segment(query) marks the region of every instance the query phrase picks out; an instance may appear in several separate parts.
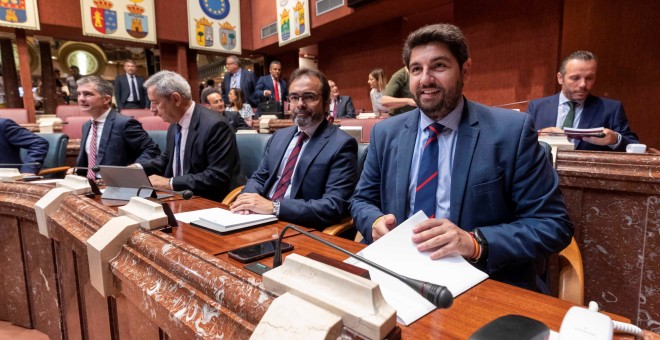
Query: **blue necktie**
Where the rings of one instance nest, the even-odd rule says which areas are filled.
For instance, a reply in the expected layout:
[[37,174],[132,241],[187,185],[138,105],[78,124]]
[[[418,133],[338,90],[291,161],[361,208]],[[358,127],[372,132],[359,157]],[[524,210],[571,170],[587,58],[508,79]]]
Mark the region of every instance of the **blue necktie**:
[[425,129],[428,133],[428,137],[425,142],[417,177],[417,183],[414,208],[415,213],[421,210],[430,218],[434,218],[437,204],[436,201],[436,194],[438,183],[438,136],[444,127],[438,123],[433,123]]
[[175,137],[175,151],[176,165],[173,172],[175,177],[176,176],[181,176],[182,174],[181,152],[180,148],[181,146],[181,137],[182,139],[181,128],[182,128],[180,124],[177,124],[177,129]]

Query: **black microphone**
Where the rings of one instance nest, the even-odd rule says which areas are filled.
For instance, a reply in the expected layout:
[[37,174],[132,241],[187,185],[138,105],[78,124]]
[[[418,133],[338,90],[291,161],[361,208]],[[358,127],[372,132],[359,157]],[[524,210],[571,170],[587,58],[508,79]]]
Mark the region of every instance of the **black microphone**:
[[189,200],[194,196],[193,191],[186,189],[187,190],[178,191],[163,189],[147,186],[142,186],[138,189],[137,194],[138,197],[139,195],[141,190],[144,189],[149,189],[154,191],[160,191],[169,193],[174,194],[180,196],[185,200]]
[[287,225],[282,231],[277,241],[273,262],[273,268],[279,267],[282,263],[281,243],[285,233],[289,228],[297,231],[302,234],[307,236],[345,254],[369,265],[400,280],[424,297],[438,308],[449,308],[452,304],[454,299],[452,293],[444,286],[409,278],[405,276],[396,273],[369,260],[363,257],[350,252],[319,237],[298,228],[292,225]]
[[[89,170],[89,168],[87,167],[74,167],[73,166],[72,171],[74,174],[78,174],[78,170]],[[100,167],[97,165],[91,168],[91,169],[94,173],[98,173],[100,171]]]
[[16,168],[24,166],[32,166],[41,167],[41,163],[37,162],[32,162],[28,163],[6,163],[0,164],[0,168],[5,167],[12,167],[10,168],[16,167]]

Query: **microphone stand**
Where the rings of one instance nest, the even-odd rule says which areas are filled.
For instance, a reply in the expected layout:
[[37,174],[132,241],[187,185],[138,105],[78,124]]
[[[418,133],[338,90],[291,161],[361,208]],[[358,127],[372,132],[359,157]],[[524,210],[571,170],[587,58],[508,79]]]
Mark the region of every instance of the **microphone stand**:
[[141,186],[138,190],[136,196],[140,197],[139,194],[142,189],[147,189],[152,190],[150,197],[145,198],[157,203],[161,204],[162,208],[168,219],[168,225],[160,230],[165,233],[172,233],[172,227],[178,226],[178,222],[174,216],[174,214],[171,208],[167,202],[163,202],[157,199],[156,191],[166,192],[181,196],[184,200],[188,200],[193,197],[193,192],[190,190],[177,191],[157,188],[148,186]]
[[348,251],[321,238],[298,228],[292,225],[287,225],[282,231],[277,241],[273,262],[273,268],[279,267],[282,263],[282,253],[281,245],[283,237],[288,229],[292,229],[345,254],[371,266],[383,272],[400,280],[410,287],[438,308],[449,308],[453,302],[453,295],[447,288],[443,286],[410,278],[396,273],[363,257]]

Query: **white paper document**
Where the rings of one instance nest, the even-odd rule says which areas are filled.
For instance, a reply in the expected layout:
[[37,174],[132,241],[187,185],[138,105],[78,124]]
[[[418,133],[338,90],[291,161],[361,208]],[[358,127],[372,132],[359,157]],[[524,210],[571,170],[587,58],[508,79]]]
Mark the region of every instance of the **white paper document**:
[[[424,213],[420,211],[369,246],[362,250],[359,254],[376,263],[397,273],[411,278],[445,286],[456,297],[487,278],[487,274],[475,268],[461,257],[457,256],[434,260],[430,260],[430,252],[419,252],[412,240],[414,226],[428,218]],[[384,298],[397,312],[397,321],[405,325],[410,324],[436,308],[436,307],[404,283],[380,271],[350,257],[346,262],[368,270],[372,281],[379,283]]]
[[187,223],[198,220],[201,220],[212,223],[220,227],[225,231],[231,229],[236,229],[242,227],[253,226],[259,224],[277,221],[277,217],[273,215],[255,214],[242,215],[232,213],[231,211],[219,208],[211,208],[209,209],[205,209],[183,213],[175,214],[175,218],[179,221]]

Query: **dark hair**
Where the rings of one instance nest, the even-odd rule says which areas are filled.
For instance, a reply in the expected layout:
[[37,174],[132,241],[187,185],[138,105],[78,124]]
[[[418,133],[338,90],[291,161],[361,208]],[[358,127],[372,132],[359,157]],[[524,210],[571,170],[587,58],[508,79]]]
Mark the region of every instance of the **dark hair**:
[[130,59],[126,59],[124,62],[124,64],[129,63],[134,65],[137,66],[136,62],[134,60]]
[[320,71],[312,69],[306,68],[298,68],[290,75],[289,80],[289,87],[296,79],[303,77],[313,77],[318,78],[322,85],[321,92],[323,103],[324,108],[326,108],[328,103],[329,103],[330,89],[326,76]]
[[[244,102],[245,103],[243,91],[239,88],[231,88],[230,91],[234,91],[236,97],[236,101],[235,105],[236,109],[240,111],[243,106]],[[235,103],[231,103],[232,105]]]
[[209,79],[206,81],[206,85],[208,86],[212,86],[215,85],[215,81],[213,79]]
[[566,71],[566,66],[569,61],[574,60],[590,61],[592,60],[596,62],[597,64],[598,60],[598,59],[596,55],[591,52],[587,51],[575,51],[564,58],[561,64],[559,71],[562,75],[562,76],[565,75]]
[[112,83],[98,76],[92,76],[86,76],[81,78],[76,81],[78,87],[82,86],[86,84],[93,84],[96,90],[100,95],[104,96],[108,96],[112,97],[113,93],[114,87]]
[[449,24],[436,24],[425,26],[413,32],[408,36],[404,45],[402,54],[404,63],[409,68],[411,51],[416,47],[433,43],[442,43],[446,45],[461,67],[462,67],[469,57],[469,49],[467,41],[460,29],[456,26]]
[[271,65],[277,64],[275,65],[280,65],[281,67],[281,63],[279,61],[275,60],[273,61],[271,61],[269,65],[269,68],[273,66]]

